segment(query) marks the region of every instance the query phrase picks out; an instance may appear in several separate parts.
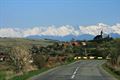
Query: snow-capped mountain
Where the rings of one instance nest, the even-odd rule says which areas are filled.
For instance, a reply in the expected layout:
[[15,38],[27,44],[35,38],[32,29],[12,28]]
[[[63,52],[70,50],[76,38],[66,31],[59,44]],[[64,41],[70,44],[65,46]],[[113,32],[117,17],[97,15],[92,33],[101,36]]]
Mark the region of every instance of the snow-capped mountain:
[[[37,35],[28,36],[25,38],[34,39],[49,39],[56,40],[65,41],[69,41],[73,39],[78,40],[92,40],[95,36],[94,35],[84,34],[82,35],[75,36],[73,35],[69,35],[61,37],[62,36],[43,36],[45,35],[41,36]],[[120,38],[120,35],[115,33],[111,33],[110,35],[109,33],[110,37],[115,38]]]
[[114,38],[120,38],[120,34],[115,33],[111,33],[110,36]]
[[93,35],[83,34],[85,35],[80,35],[76,36],[72,35],[62,36],[64,37],[58,36],[38,36],[40,35],[27,36],[27,38],[32,39],[50,39],[64,41],[69,41],[73,39],[78,40],[91,40],[95,37]]
[[0,37],[20,37],[27,38],[25,37],[30,38],[45,38],[59,40],[71,40],[73,38],[80,40],[87,39],[85,40],[91,39],[95,36],[100,34],[101,30],[106,34],[110,34],[113,38],[117,38],[120,37],[120,23],[118,23],[114,25],[109,25],[101,23],[99,23],[95,25],[83,26],[73,26],[69,25],[57,26],[51,25],[53,26],[48,26],[44,27],[44,26],[29,28],[24,29],[16,28],[0,28]]

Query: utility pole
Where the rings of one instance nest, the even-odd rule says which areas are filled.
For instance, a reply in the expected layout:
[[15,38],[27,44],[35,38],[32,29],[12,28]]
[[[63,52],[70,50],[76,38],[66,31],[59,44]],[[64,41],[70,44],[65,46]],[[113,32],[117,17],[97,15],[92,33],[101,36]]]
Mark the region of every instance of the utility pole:
[[84,45],[85,52],[84,53],[86,57],[87,55],[87,51],[85,45],[86,47],[86,42],[82,42],[83,47]]

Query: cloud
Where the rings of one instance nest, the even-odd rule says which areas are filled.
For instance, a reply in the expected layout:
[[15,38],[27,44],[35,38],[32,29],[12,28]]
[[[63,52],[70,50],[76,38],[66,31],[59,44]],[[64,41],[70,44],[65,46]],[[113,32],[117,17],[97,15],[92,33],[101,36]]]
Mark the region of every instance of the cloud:
[[40,35],[55,36],[60,36],[73,35],[77,36],[78,35],[86,34],[95,35],[99,34],[102,29],[106,34],[115,33],[120,34],[120,25],[119,23],[111,26],[106,24],[100,23],[99,23],[95,25],[83,26],[78,26],[76,29],[74,26],[66,25],[60,26],[58,27],[53,25],[51,26],[43,27],[45,26],[41,27],[43,26],[39,27],[36,27],[24,29],[25,30],[18,28],[0,28],[0,37],[26,37],[32,35],[38,35],[42,36]]
[[117,33],[120,34],[120,24],[119,23],[117,24],[112,26],[111,29],[113,33]]
[[22,37],[23,35],[21,31],[22,30],[10,28],[1,28],[0,31],[0,37]]
[[[80,26],[79,28],[82,34],[88,34],[95,35],[99,34],[102,29],[106,34],[113,33],[112,31],[113,31],[111,26],[101,23],[99,23],[96,25],[84,26]],[[113,28],[114,29],[116,26],[113,27]],[[120,27],[120,26],[119,25],[119,27]],[[120,31],[120,30],[119,29],[119,31]]]
[[45,30],[44,27],[33,27],[35,28],[31,28],[24,30],[23,30],[22,34],[23,32],[23,37],[29,36],[32,35],[39,35]]
[[66,26],[55,27],[55,26],[41,27],[36,27],[29,29],[25,29],[27,30],[23,31],[24,35],[24,37],[31,35],[42,35],[55,36],[65,36],[71,34],[76,35],[74,34],[78,34],[77,33],[73,26],[66,25]]
[[73,34],[74,30],[75,32],[74,27],[67,25],[65,26],[58,27],[52,26],[47,28],[46,31],[45,31],[40,34],[45,35],[59,36],[65,36],[71,34]]

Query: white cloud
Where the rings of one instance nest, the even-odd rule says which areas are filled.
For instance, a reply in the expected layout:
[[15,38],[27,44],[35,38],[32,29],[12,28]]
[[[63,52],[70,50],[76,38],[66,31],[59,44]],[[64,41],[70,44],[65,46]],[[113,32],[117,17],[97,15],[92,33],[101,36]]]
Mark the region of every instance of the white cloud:
[[[101,29],[102,30],[106,33],[109,34],[110,33],[114,33],[112,31],[112,27],[108,25],[101,23],[100,23],[96,25],[86,26],[81,26],[79,27],[82,34],[88,34],[95,35],[100,34]],[[113,27],[113,28],[114,29],[116,26]],[[119,27],[120,27],[120,26],[119,25]],[[120,29],[119,30],[120,32]]]
[[119,23],[117,24],[112,26],[111,29],[113,33],[117,33],[120,34],[120,24]]
[[56,27],[55,26],[49,27],[45,30],[47,31],[42,32],[43,35],[47,35],[58,36],[65,36],[71,34],[73,34],[74,30],[75,32],[74,27],[67,25],[66,26]]
[[1,28],[0,31],[0,37],[22,37],[23,35],[21,31],[22,30],[10,28]]
[[25,37],[31,35],[39,35],[44,31],[44,27],[33,27],[35,28],[31,28],[24,30],[23,31],[24,36],[22,37]]
[[55,26],[41,27],[35,27],[30,29],[26,29],[24,32],[24,35],[25,37],[31,35],[44,35],[57,36],[63,36],[71,34],[74,34],[74,31],[76,34],[76,29],[75,31],[74,27],[67,25],[65,26],[55,27]]
[[88,34],[95,35],[99,34],[102,29],[105,33],[109,34],[110,33],[115,33],[120,34],[120,25],[119,23],[111,26],[110,25],[102,24],[104,23],[99,23],[99,24],[87,26],[79,26],[77,30],[74,26],[66,25],[58,27],[54,26],[42,27],[36,27],[24,29],[25,30],[14,28],[16,29],[12,28],[0,28],[0,37],[24,37],[32,35],[46,35],[50,36],[48,35],[53,36],[62,36],[71,35],[69,34],[73,35],[78,36],[76,35]]

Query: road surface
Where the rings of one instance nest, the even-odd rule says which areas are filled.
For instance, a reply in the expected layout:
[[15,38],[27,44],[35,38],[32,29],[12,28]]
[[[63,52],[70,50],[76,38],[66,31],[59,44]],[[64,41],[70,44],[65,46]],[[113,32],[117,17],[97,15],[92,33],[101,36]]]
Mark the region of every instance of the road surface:
[[58,67],[43,73],[32,78],[30,79],[33,80],[117,80],[114,78],[108,73],[104,70],[103,70],[101,66],[105,61],[103,60],[80,60],[82,61],[78,61],[71,64]]

